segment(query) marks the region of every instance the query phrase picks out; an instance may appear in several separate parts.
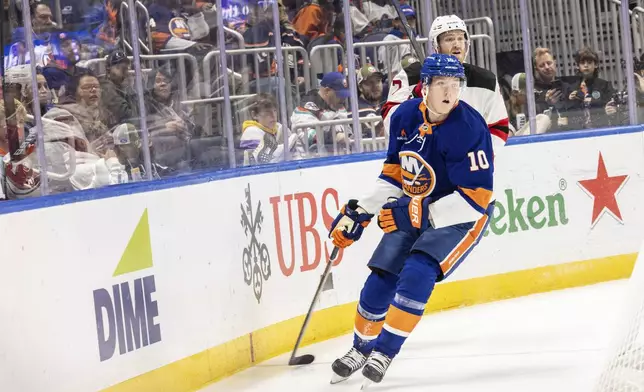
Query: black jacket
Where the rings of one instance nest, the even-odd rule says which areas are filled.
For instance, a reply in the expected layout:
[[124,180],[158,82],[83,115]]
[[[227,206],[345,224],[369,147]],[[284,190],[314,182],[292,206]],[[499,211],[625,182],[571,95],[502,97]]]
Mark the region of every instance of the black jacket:
[[[593,78],[585,81],[587,92],[585,96],[582,90],[582,84],[583,80],[581,76],[576,76],[568,86],[569,92],[565,95],[566,105],[566,110],[568,117],[568,125],[567,129],[572,130],[605,127],[609,125],[609,118],[605,111],[605,107],[615,94],[615,90],[610,82],[600,78]],[[573,92],[577,93],[577,99],[569,100],[569,95]],[[589,103],[584,102],[584,96],[591,98]]]

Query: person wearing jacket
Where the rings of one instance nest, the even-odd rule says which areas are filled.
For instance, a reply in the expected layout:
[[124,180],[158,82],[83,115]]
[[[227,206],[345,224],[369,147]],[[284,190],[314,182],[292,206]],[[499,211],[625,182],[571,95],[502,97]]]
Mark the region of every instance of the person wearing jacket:
[[107,115],[107,121],[106,125],[110,128],[125,122],[134,123],[139,123],[139,118],[138,107],[136,101],[136,93],[130,84],[128,74],[130,67],[130,61],[124,51],[117,49],[108,55],[106,64],[107,74],[101,82],[101,88],[102,92],[101,99],[105,111]]
[[[511,83],[512,90],[508,104],[508,113],[511,126],[511,136],[520,136],[529,135],[531,131],[528,119],[526,88],[526,77],[525,73],[518,73],[513,76]],[[548,110],[544,113],[536,113],[536,124],[537,128],[534,134],[542,134],[548,132],[551,127],[550,111]]]
[[[275,32],[270,10],[264,10],[258,3],[251,6],[251,17],[246,23],[247,27],[243,35],[246,48],[275,48],[275,35],[280,34],[282,42],[282,47],[305,47],[298,34],[282,25],[279,32]],[[277,64],[275,60],[275,54],[267,51],[247,55],[247,64],[251,67],[249,89],[251,93],[260,92],[270,92],[276,95],[279,87],[277,72]],[[304,84],[304,62],[302,56],[292,51],[283,51],[284,59],[288,66],[288,77],[292,84],[290,93],[293,98],[297,97],[299,86]],[[295,73],[296,67],[299,78],[295,80]]]
[[298,11],[293,20],[294,29],[298,32],[300,36],[306,37],[308,40],[312,40],[321,35],[328,34],[334,23],[335,11],[339,11],[338,2],[329,0],[311,0],[309,4],[305,5]]
[[[352,131],[349,125],[322,125],[317,127],[309,124],[331,120],[347,119],[348,115],[344,103],[350,96],[348,84],[343,74],[338,72],[331,72],[324,75],[320,84],[320,88],[309,91],[306,95],[301,98],[300,105],[294,109],[291,118],[291,123],[294,130],[299,125],[308,124],[305,129],[309,150],[315,149],[319,153],[323,153],[327,150],[325,146],[332,147],[334,138],[338,147],[338,151],[351,142]],[[317,131],[322,130],[321,136]]]
[[151,72],[148,76],[148,82],[146,96],[147,127],[153,147],[152,152],[152,160],[163,166],[167,167],[169,172],[184,172],[190,170],[190,140],[200,132],[198,128],[180,108],[175,99],[176,91],[170,71],[166,68],[160,68]]
[[575,80],[571,84],[571,91],[568,96],[568,105],[570,113],[569,120],[569,128],[573,129],[596,128],[608,125],[608,116],[612,110],[607,105],[610,101],[615,93],[615,91],[610,82],[598,77],[599,56],[592,49],[585,47],[577,52],[574,57],[576,63],[578,67],[578,74]]
[[[382,64],[378,64],[383,73],[393,75],[388,78],[390,79],[397,74],[402,70],[402,59],[413,52],[410,44],[404,45],[390,46],[382,46],[378,48],[378,59]],[[396,18],[393,23],[393,28],[383,40],[387,42],[409,39],[403,28],[402,19]],[[400,7],[410,26],[415,26],[416,20],[416,11],[410,5],[404,4]]]

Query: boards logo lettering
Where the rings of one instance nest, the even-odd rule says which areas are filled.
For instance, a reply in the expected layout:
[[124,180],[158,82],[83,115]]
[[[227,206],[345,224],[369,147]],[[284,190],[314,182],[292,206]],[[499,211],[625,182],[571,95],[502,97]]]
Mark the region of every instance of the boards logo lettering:
[[[141,348],[161,341],[161,333],[160,324],[155,322],[155,318],[159,316],[157,300],[152,299],[152,294],[156,292],[156,287],[154,275],[148,275],[143,277],[123,281],[113,284],[110,290],[102,288],[93,291],[93,295],[97,332],[99,355],[101,362],[112,358],[118,345],[120,356]],[[117,277],[152,268],[153,264],[147,208],[139,221],[112,276]]]
[[254,215],[251,194],[250,183],[245,190],[245,202],[241,204],[241,224],[245,234],[249,239],[249,245],[243,249],[242,262],[244,281],[247,285],[252,286],[255,297],[259,305],[262,294],[264,281],[269,279],[271,275],[270,255],[266,244],[259,242],[257,235],[261,233],[262,225],[264,219],[261,208],[261,201],[257,203],[257,208]]
[[501,235],[534,229],[538,230],[547,227],[555,227],[561,225],[567,225],[569,221],[566,210],[565,198],[562,192],[546,196],[516,197],[515,192],[511,189],[506,189],[503,194],[505,195],[505,200],[499,195],[495,202],[495,206],[488,229],[485,234],[486,237],[490,233],[497,235]]
[[410,151],[403,151],[399,154],[401,165],[401,170],[403,190],[405,194],[411,197],[417,196],[422,197],[428,196],[433,190],[435,186],[435,173],[433,169],[418,153]]

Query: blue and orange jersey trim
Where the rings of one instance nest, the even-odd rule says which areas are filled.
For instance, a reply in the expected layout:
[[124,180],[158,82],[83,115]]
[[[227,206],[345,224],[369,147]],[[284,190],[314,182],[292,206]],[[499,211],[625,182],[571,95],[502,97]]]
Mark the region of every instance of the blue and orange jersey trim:
[[402,171],[399,163],[389,163],[385,162],[383,166],[383,169],[379,177],[381,179],[397,187],[402,189]]
[[484,188],[477,188],[473,189],[458,186],[457,190],[462,197],[476,210],[484,215],[492,199],[492,191]]

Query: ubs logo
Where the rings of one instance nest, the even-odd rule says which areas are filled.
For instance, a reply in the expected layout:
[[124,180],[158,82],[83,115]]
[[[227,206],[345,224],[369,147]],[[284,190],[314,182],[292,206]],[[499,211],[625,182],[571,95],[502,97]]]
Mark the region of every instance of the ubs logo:
[[410,151],[403,151],[399,154],[401,165],[401,169],[403,190],[405,194],[411,197],[417,196],[422,197],[426,197],[434,190],[436,177],[433,169],[418,153]]

